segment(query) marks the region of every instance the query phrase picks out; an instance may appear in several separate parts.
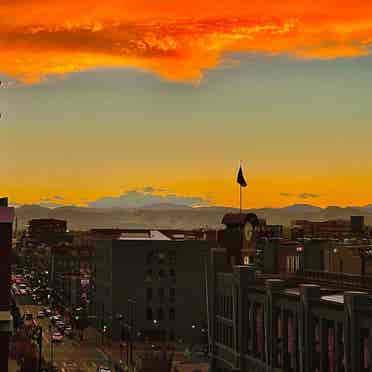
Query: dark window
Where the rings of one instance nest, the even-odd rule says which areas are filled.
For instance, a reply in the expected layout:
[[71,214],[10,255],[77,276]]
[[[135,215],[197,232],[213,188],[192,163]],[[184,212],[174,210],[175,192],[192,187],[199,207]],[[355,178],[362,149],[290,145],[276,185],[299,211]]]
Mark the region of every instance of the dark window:
[[146,311],[147,316],[147,320],[152,321],[153,319],[152,308],[147,308],[147,313]]
[[160,302],[163,302],[165,297],[165,293],[164,288],[159,288],[158,290],[158,294]]
[[158,263],[160,264],[164,264],[164,262],[166,257],[165,253],[160,252],[159,254],[158,252]]
[[164,318],[164,312],[162,308],[158,308],[157,314],[159,322],[160,320],[161,322]]
[[153,292],[152,288],[147,288],[147,300],[151,301],[153,296]]
[[172,300],[174,300],[174,299],[176,295],[176,289],[174,288],[170,288],[169,291],[169,295]]
[[174,321],[175,319],[175,310],[174,308],[170,308],[169,311],[169,320],[170,320]]
[[150,269],[148,269],[146,273],[146,281],[151,281],[152,279],[152,270]]
[[159,277],[160,278],[164,278],[165,276],[165,272],[162,268],[160,271],[159,269],[159,275],[158,273]]
[[169,264],[175,264],[176,262],[176,253],[175,251],[171,251],[169,254],[168,259],[169,257]]
[[170,269],[169,274],[172,278],[175,278],[175,270],[174,269]]
[[151,250],[151,252],[148,252],[147,257],[147,264],[152,264],[153,262],[154,254]]

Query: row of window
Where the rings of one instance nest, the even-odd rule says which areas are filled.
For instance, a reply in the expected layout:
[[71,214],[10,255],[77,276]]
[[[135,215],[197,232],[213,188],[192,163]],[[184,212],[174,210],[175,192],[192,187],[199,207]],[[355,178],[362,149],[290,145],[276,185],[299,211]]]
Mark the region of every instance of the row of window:
[[232,326],[227,325],[221,322],[217,322],[216,325],[216,341],[231,348],[233,348],[234,347],[233,342],[233,330]]
[[175,264],[176,262],[176,253],[175,251],[171,251],[166,253],[165,252],[161,252],[149,251],[147,255],[147,263],[148,265],[159,264],[161,265],[166,263],[171,264]]
[[[166,316],[165,312],[163,308],[159,308],[155,310],[154,310],[150,307],[148,307],[146,313],[146,317],[148,321],[161,321],[165,320],[165,316]],[[175,316],[176,316],[174,308],[169,308],[168,313],[168,320],[173,321],[175,320]]]
[[147,281],[151,281],[155,279],[163,279],[168,277],[172,279],[175,279],[176,275],[175,270],[172,268],[168,270],[162,269],[158,270],[160,271],[155,272],[151,269],[148,269],[146,272],[146,276],[145,280]]
[[233,317],[233,300],[232,296],[227,296],[220,295],[216,296],[216,313],[221,316],[225,318],[232,319]]
[[[154,294],[155,290],[152,288],[147,288],[146,291],[146,297],[148,301],[150,301],[154,298]],[[157,291],[157,295],[160,300],[164,300],[166,296],[166,292],[165,288],[158,288]],[[174,301],[176,294],[176,289],[174,288],[169,288],[169,297],[170,301]]]

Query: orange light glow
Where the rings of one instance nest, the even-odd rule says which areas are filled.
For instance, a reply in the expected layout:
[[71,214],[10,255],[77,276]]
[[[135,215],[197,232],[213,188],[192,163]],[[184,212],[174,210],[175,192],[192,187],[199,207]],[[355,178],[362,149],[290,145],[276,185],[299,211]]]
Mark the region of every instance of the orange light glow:
[[371,53],[372,29],[372,4],[367,1],[349,1],[269,0],[263,5],[257,1],[243,2],[239,0],[213,2],[209,0],[181,2],[166,0],[130,0],[125,2],[118,0],[88,0],[80,1],[30,0],[26,2],[18,0],[0,2],[0,71],[27,83],[40,81],[48,75],[62,75],[99,67],[133,67],[153,72],[169,80],[197,82],[201,79],[205,70],[218,66],[224,53],[235,52],[249,52],[269,54],[287,54],[296,58],[317,59],[363,56]]

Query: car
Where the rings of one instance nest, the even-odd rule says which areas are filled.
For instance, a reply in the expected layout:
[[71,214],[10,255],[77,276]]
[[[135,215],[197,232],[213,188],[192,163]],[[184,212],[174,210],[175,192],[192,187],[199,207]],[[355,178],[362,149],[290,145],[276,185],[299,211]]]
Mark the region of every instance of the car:
[[56,324],[57,321],[61,321],[61,316],[57,314],[58,315],[54,315],[50,316],[50,319],[53,324]]
[[64,335],[68,337],[72,336],[72,327],[69,325],[67,325],[64,329],[63,331]]
[[37,317],[37,318],[41,319],[45,318],[45,314],[44,311],[40,310],[39,312],[38,310]]
[[61,342],[63,340],[63,336],[60,332],[56,331],[52,333],[52,342]]
[[49,316],[47,317],[51,316],[52,312],[50,308],[44,308],[44,313],[45,311],[46,316]]
[[99,367],[97,367],[97,371],[95,372],[112,372],[112,370],[110,368],[101,366]]
[[60,330],[63,330],[65,327],[65,323],[62,321],[56,321],[55,323],[56,327]]

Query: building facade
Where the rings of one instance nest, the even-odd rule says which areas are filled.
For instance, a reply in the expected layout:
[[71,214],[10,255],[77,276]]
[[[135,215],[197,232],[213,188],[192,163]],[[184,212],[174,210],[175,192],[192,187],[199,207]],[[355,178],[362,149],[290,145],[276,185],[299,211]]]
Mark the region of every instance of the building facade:
[[212,243],[205,240],[188,240],[178,234],[172,239],[169,234],[165,235],[158,231],[149,230],[140,232],[127,232],[115,239],[98,239],[94,242],[95,256],[95,303],[96,327],[101,330],[107,330],[107,334],[115,339],[119,339],[122,319],[127,320],[131,317],[138,336],[151,338],[159,336],[191,343],[198,343],[208,328],[207,322],[210,304],[207,289],[210,284],[211,277],[210,250]]
[[291,222],[291,227],[292,239],[300,239],[306,237],[314,237],[318,238],[335,239],[346,238],[352,236],[360,236],[366,233],[363,216],[351,216],[349,220],[334,220],[320,221],[296,220]]
[[299,284],[294,282],[257,276],[253,268],[246,266],[235,266],[232,272],[216,273],[213,292],[213,325],[211,355],[212,359],[212,370],[216,372],[236,371],[253,372],[281,371],[296,372],[366,372],[372,370],[372,315],[371,296],[366,292],[346,292],[331,289],[314,284]]
[[14,208],[8,207],[8,202],[7,198],[1,198],[0,201],[0,371],[8,372],[8,362],[9,338],[12,331],[12,318],[10,312],[10,305],[11,301],[10,297],[11,275],[11,262],[13,222],[14,216]]

